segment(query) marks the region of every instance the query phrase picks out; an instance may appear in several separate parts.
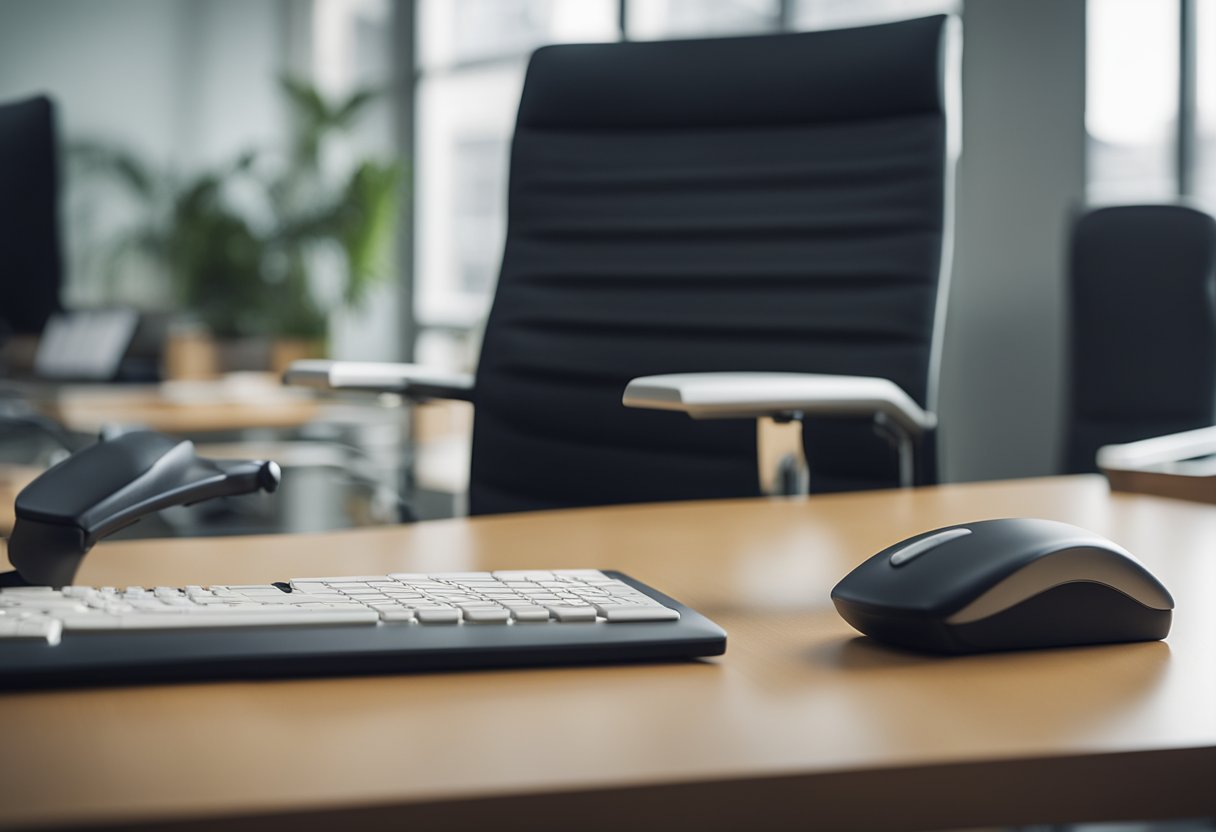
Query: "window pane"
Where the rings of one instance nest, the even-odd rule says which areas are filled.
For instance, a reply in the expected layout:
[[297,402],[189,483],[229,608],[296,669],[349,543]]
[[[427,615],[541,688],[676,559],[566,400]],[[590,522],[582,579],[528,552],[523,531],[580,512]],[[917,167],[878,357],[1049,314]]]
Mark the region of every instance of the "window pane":
[[626,20],[629,38],[643,40],[668,38],[759,33],[777,30],[781,11],[779,0],[628,0]]
[[1197,166],[1195,182],[1197,195],[1216,202],[1216,0],[1196,0],[1197,52]]
[[1178,90],[1179,37],[1177,0],[1090,0],[1088,5],[1086,126],[1088,134],[1088,176],[1090,197],[1097,201],[1128,201],[1169,198],[1177,192],[1175,158]]
[[416,189],[416,312],[421,323],[472,326],[485,314],[498,271],[505,228],[506,176],[509,144],[523,79],[523,61],[420,80],[418,88],[417,163],[414,174]]
[[792,27],[799,30],[816,30],[859,26],[958,11],[959,0],[794,0]]
[[418,15],[418,50],[420,66],[425,70],[485,60],[526,56],[539,45],[563,42],[594,42],[618,39],[618,16],[616,0],[421,0]]

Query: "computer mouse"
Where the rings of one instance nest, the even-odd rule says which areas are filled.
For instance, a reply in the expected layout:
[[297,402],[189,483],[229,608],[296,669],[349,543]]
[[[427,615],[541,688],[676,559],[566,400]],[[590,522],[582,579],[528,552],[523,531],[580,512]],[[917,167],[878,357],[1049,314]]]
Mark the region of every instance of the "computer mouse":
[[838,611],[848,623],[875,640],[905,648],[942,653],[963,653],[1155,640],[1164,638],[1170,630],[1174,601],[1167,589],[1125,549],[1095,533],[1062,522],[1012,517],[968,523],[922,533],[885,549],[859,565],[839,582],[830,594]]

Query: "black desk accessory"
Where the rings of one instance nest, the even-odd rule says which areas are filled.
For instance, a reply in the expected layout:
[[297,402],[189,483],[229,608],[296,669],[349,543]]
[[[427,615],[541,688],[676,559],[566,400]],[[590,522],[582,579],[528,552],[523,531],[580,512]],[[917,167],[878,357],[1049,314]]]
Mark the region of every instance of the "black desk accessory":
[[276,463],[265,461],[211,460],[197,456],[192,442],[172,439],[157,433],[140,431],[96,442],[43,473],[18,494],[15,504],[16,521],[8,545],[8,556],[16,571],[0,574],[0,586],[43,585],[60,587],[71,584],[82,559],[97,541],[155,511],[179,505],[187,505],[218,497],[245,494],[263,490],[271,493],[277,488],[281,474]]
[[997,519],[959,525],[923,533],[880,551],[843,578],[832,591],[832,599],[843,618],[866,635],[897,646],[939,653],[960,653],[1155,640],[1162,639],[1169,633],[1174,603],[1169,591],[1138,561],[1118,545],[1092,532],[1061,522],[1036,519]]

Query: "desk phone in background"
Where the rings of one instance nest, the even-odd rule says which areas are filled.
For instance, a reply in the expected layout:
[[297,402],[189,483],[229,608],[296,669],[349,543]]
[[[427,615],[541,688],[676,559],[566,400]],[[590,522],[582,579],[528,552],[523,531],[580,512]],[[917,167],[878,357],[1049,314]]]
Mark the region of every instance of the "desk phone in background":
[[44,473],[19,494],[8,556],[17,570],[0,577],[0,689],[159,680],[241,678],[696,658],[724,653],[726,635],[721,628],[684,605],[621,573],[588,569],[302,577],[269,584],[171,587],[86,587],[72,585],[79,564],[94,542],[152,512],[171,506],[277,488],[279,473],[274,462],[207,460],[195,455],[192,444],[138,431],[92,445]]

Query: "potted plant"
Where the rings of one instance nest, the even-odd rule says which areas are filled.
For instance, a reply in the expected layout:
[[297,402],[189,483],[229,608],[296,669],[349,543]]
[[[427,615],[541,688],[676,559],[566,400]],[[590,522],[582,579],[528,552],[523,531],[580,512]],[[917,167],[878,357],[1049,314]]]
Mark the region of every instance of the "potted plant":
[[[292,130],[287,149],[247,151],[228,164],[185,177],[154,167],[127,150],[95,142],[80,143],[71,150],[74,170],[108,177],[140,205],[138,220],[108,241],[104,268],[112,279],[139,257],[169,279],[173,304],[201,322],[215,338],[241,348],[247,355],[226,361],[230,368],[248,368],[252,362],[270,367],[270,342],[289,343],[286,352],[294,356],[323,350],[328,326],[328,310],[335,301],[352,308],[362,305],[371,286],[388,275],[401,169],[398,163],[358,159],[346,173],[334,176],[320,163],[325,142],[350,128],[377,93],[364,89],[340,100],[328,100],[306,82],[284,77],[280,83],[290,107]],[[320,297],[314,276],[320,250],[328,246],[341,252],[342,272],[339,298]]]

